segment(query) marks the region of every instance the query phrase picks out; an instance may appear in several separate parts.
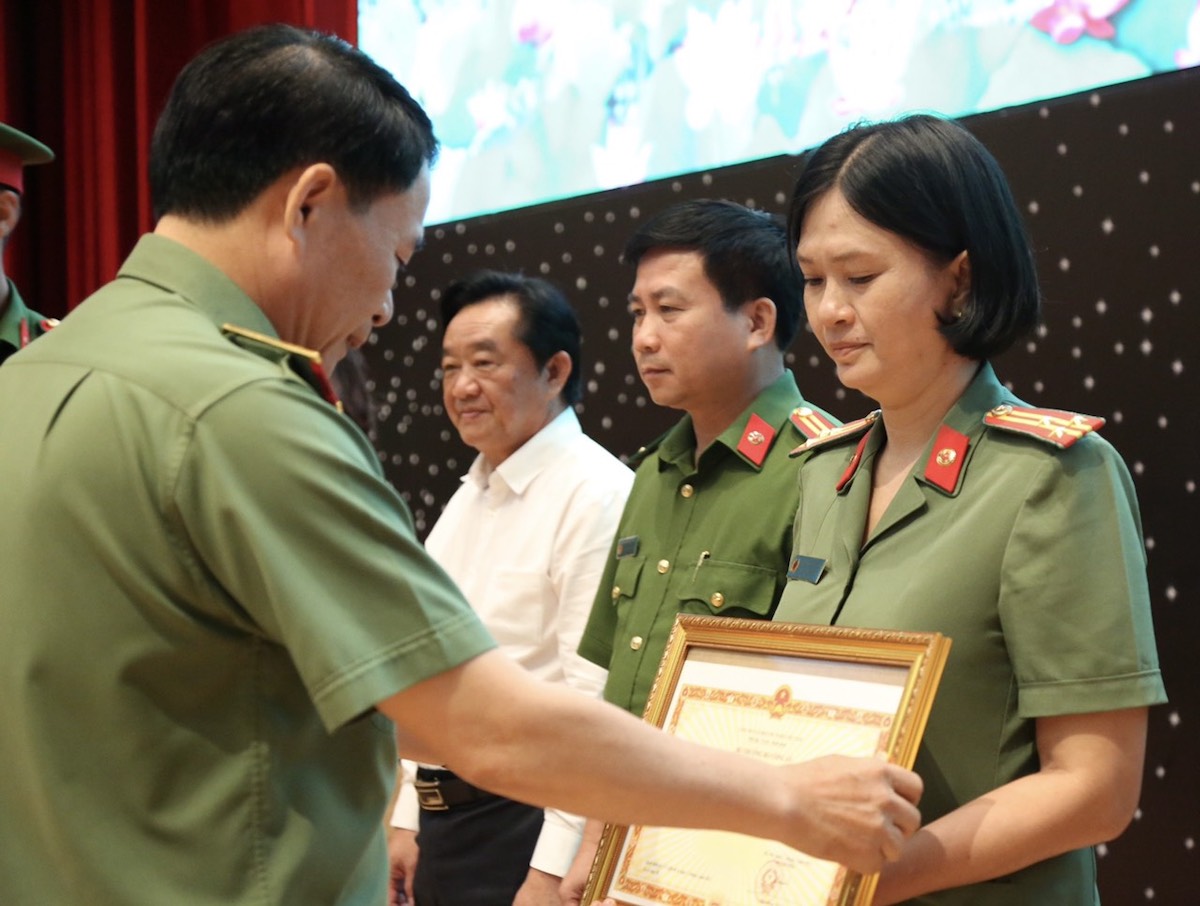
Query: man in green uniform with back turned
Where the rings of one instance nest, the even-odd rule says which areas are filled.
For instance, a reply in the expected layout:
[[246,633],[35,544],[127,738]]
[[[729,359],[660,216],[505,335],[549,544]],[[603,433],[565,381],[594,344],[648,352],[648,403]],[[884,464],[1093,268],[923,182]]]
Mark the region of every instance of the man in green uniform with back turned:
[[[727,201],[699,200],[674,205],[647,222],[627,243],[623,258],[637,270],[628,305],[633,319],[632,350],[641,377],[654,403],[686,412],[668,433],[638,452],[636,477],[579,651],[608,671],[605,699],[641,716],[677,613],[770,619],[784,588],[796,505],[796,465],[786,454],[799,443],[839,423],[803,399],[783,357],[797,330],[802,309],[801,285],[793,267],[782,220]],[[589,821],[584,842],[562,889],[567,898],[579,896],[602,825]]]
[[22,132],[4,123],[0,123],[0,365],[12,354],[51,327],[55,322],[29,309],[14,284],[6,276],[3,264],[3,254],[21,216],[24,187],[24,167],[51,162],[55,156],[48,147]]
[[324,373],[392,316],[392,286],[421,241],[436,143],[427,115],[391,76],[344,42],[285,25],[238,33],[208,48],[179,75],[155,132],[149,164],[157,221],[110,283],[0,369],[0,714],[0,903],[113,905],[382,904],[388,881],[383,819],[400,747],[412,759],[448,764],[469,782],[524,801],[622,822],[705,827],[760,834],[869,873],[894,856],[918,824],[916,776],[872,759],[828,759],[777,768],[670,738],[616,708],[535,680],[500,653],[456,588],[418,545],[408,509],[385,481],[367,437],[325,397]]

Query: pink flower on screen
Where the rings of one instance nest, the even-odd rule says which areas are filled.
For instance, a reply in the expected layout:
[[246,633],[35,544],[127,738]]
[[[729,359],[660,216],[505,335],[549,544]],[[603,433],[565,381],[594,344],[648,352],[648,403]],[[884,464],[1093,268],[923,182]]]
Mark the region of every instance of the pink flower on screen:
[[551,38],[552,32],[549,26],[536,20],[532,20],[519,26],[517,30],[517,38],[520,43],[529,44],[539,47]]
[[1056,42],[1063,45],[1073,43],[1085,34],[1098,39],[1109,40],[1117,33],[1109,18],[1128,4],[1129,0],[1054,0],[1034,15],[1030,22],[1032,26],[1046,33]]
[[1189,21],[1186,32],[1187,43],[1184,48],[1177,51],[1175,57],[1176,63],[1179,68],[1194,67],[1200,65],[1200,4],[1198,4]]

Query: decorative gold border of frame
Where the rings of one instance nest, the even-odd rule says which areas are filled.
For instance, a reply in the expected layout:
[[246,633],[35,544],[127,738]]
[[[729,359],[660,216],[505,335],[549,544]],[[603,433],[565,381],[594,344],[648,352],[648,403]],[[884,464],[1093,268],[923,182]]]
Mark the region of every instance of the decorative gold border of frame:
[[[912,768],[952,642],[940,633],[923,633],[686,615],[677,616],[645,708],[644,721],[663,727],[686,660],[695,649],[704,648],[736,653],[770,654],[827,661],[907,668],[908,674],[886,745],[886,754],[890,762]],[[630,830],[629,826],[608,824],[604,828],[582,900],[585,906],[608,897],[621,848]],[[879,875],[864,876],[848,870],[838,873],[838,882],[825,902],[831,906],[870,906]]]

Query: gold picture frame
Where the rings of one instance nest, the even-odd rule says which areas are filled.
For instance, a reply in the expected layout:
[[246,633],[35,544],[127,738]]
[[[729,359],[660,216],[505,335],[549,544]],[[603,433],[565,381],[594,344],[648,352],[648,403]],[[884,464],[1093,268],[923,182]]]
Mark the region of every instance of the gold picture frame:
[[[893,763],[911,769],[952,642],[944,635],[685,615],[676,619],[645,709],[644,719],[674,734],[707,745],[739,751],[773,763],[802,761],[828,754],[884,755]],[[610,897],[622,906],[869,906],[878,878],[819,860],[777,842],[720,831],[656,828],[606,824],[581,902],[587,905]]]

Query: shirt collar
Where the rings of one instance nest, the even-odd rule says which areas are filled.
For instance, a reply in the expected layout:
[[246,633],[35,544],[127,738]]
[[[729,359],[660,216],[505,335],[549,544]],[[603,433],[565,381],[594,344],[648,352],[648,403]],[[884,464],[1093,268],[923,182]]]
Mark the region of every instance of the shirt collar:
[[471,481],[481,490],[486,490],[495,477],[500,479],[514,494],[521,495],[541,472],[552,462],[555,450],[583,432],[573,407],[568,406],[546,425],[494,469],[486,461],[482,454],[477,455],[463,481]]
[[[1000,383],[991,364],[985,361],[981,365],[966,389],[942,420],[942,424],[966,436],[970,441],[969,453],[974,453],[974,444],[985,428],[983,417],[990,409],[1004,402],[1022,404],[1011,392]],[[862,450],[862,456],[854,464],[854,471],[844,477],[843,492],[847,489],[864,464],[871,462],[881,445],[886,434],[885,420],[881,417],[871,428]],[[920,481],[926,481],[923,470],[937,441],[936,431],[917,461],[913,474]]]
[[[714,440],[713,446],[722,445],[755,468],[760,468],[744,456],[737,449],[752,415],[757,415],[764,421],[777,428],[784,423],[792,411],[802,400],[794,375],[787,368],[777,379],[761,391],[751,404]],[[659,448],[660,468],[669,463],[686,464],[686,470],[691,472],[695,454],[695,435],[690,415],[685,415],[665,436]]]
[[983,416],[992,408],[1003,403],[1023,405],[1009,390],[1000,383],[990,363],[983,362],[972,380],[943,420],[943,424],[955,430],[972,437],[977,436],[984,431]]
[[218,326],[228,323],[277,338],[278,334],[273,325],[259,306],[220,269],[195,252],[175,241],[156,234],[146,234],[141,237],[118,272],[118,278],[134,279],[157,286],[167,292],[180,296],[205,314]]

